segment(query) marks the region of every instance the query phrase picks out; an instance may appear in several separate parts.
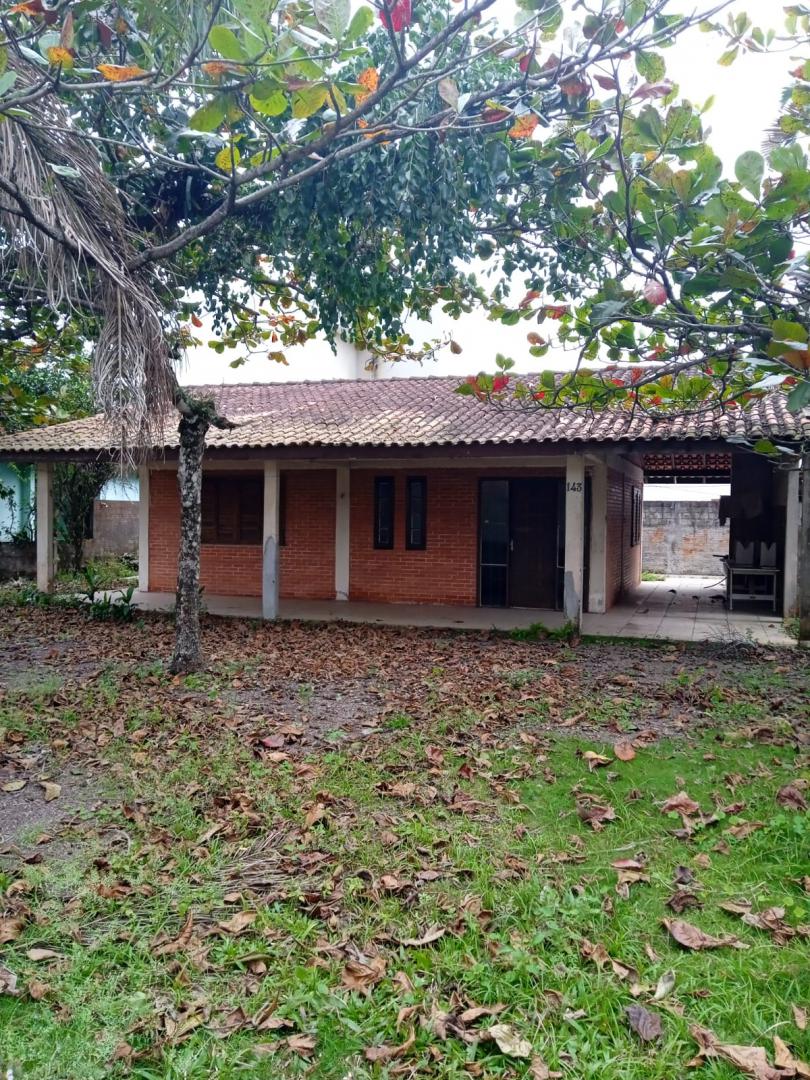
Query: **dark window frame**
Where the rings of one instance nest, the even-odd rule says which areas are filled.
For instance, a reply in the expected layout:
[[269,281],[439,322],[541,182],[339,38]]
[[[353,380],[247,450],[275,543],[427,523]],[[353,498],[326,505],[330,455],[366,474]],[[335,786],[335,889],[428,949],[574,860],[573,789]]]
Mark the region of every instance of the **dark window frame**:
[[[208,546],[228,546],[253,547],[262,545],[263,513],[263,477],[256,473],[223,473],[215,472],[203,475],[201,507],[202,526],[201,533],[201,544]],[[223,500],[223,491],[232,498],[235,514],[226,521],[222,521],[220,505]]]
[[[382,475],[374,477],[373,535],[373,545],[375,550],[392,550],[395,545],[395,513],[396,501],[395,478],[391,475]],[[389,505],[386,509],[383,505],[383,498],[388,498]],[[384,510],[386,521],[380,520]],[[387,490],[387,495],[383,493]]]
[[278,542],[280,547],[286,546],[287,542],[287,475],[283,472],[279,472],[279,527]]
[[[406,480],[406,494],[405,545],[407,550],[427,550],[427,507],[428,489],[426,476],[408,476]],[[413,488],[416,484],[421,487],[422,518],[421,527],[421,534],[415,542],[413,538]]]

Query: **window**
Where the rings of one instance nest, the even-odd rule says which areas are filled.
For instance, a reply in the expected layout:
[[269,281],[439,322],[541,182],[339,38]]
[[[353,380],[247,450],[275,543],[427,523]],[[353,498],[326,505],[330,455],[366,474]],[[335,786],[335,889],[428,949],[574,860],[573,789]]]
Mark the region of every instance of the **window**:
[[394,545],[394,478],[380,476],[375,478],[374,487],[374,548],[379,549],[392,549]]
[[410,550],[424,550],[426,546],[426,523],[427,481],[425,477],[409,477],[406,482],[406,548]]
[[202,534],[201,539],[203,544],[221,544],[258,545],[262,544],[263,510],[263,478],[258,475],[203,475],[202,490]]
[[641,542],[642,532],[642,491],[637,487],[633,486],[631,489],[631,516],[630,547],[638,546]]

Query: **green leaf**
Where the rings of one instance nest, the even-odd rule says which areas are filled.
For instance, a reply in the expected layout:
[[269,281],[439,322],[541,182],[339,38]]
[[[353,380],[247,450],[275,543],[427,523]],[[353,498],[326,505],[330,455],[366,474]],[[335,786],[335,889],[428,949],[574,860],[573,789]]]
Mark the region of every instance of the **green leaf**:
[[260,114],[270,116],[278,116],[285,112],[288,105],[288,98],[281,90],[276,89],[266,97],[259,98],[255,95],[250,95],[250,101],[254,109]]
[[635,60],[636,68],[641,76],[647,81],[651,83],[659,83],[664,79],[666,72],[666,66],[663,57],[659,54],[649,51],[641,50],[636,53]]
[[330,33],[333,38],[337,40],[341,39],[349,26],[351,14],[351,7],[350,0],[314,0],[313,9],[316,17],[321,26]]
[[739,46],[734,46],[733,48],[727,51],[719,58],[718,63],[721,66],[727,67],[731,65],[737,57],[739,50]]
[[216,130],[224,120],[227,112],[227,98],[222,95],[206,103],[189,118],[189,127],[197,131],[212,132]]
[[322,84],[318,84],[296,91],[293,96],[292,113],[295,118],[306,118],[311,116],[323,107],[327,100],[328,88]]
[[806,164],[806,157],[798,143],[788,146],[775,148],[770,155],[770,162],[773,168],[782,175],[798,169],[804,169]]
[[770,456],[775,456],[778,452],[776,447],[770,440],[764,439],[760,439],[753,444],[753,448],[754,452]]
[[17,77],[15,71],[5,71],[0,76],[0,97],[7,92],[14,86]]
[[737,179],[744,188],[757,198],[759,198],[765,167],[764,157],[756,151],[746,151],[738,157],[735,163],[735,174]]
[[374,18],[374,12],[369,6],[361,6],[355,13],[350,22],[346,35],[346,41],[351,42],[365,35],[373,24]]
[[796,413],[810,405],[810,379],[804,379],[789,394],[787,400],[787,404],[790,411]]
[[805,344],[808,340],[808,331],[805,326],[791,321],[780,319],[776,319],[772,324],[771,328],[774,341]]
[[245,62],[249,59],[233,30],[225,26],[217,25],[212,28],[208,36],[209,43],[220,55],[229,60]]
[[215,155],[215,165],[222,171],[229,174],[238,166],[240,159],[240,153],[237,147],[226,146]]

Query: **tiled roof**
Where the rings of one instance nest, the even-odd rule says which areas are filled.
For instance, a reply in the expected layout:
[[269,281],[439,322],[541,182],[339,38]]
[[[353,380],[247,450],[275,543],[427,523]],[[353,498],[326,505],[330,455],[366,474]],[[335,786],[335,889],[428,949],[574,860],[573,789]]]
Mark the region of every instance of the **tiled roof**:
[[[515,405],[495,406],[455,393],[458,377],[423,377],[397,379],[225,385],[189,388],[191,393],[214,396],[220,411],[236,423],[234,429],[209,431],[208,446],[222,448],[327,447],[425,447],[582,442],[723,440],[736,437],[793,440],[810,437],[810,413],[797,418],[787,410],[784,395],[775,392],[756,402],[752,408],[689,418],[675,417],[656,419],[611,408],[591,416],[587,412],[525,408]],[[116,445],[101,416],[0,436],[0,455],[102,451]],[[167,422],[165,448],[177,446],[177,436],[172,424]]]

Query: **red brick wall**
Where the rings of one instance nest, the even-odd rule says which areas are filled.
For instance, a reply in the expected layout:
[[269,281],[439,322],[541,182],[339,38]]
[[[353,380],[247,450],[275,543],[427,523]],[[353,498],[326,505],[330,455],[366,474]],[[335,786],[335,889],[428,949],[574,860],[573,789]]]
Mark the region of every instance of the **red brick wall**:
[[[379,602],[424,603],[475,605],[477,600],[478,473],[456,469],[433,469],[389,472],[353,469],[351,474],[350,579],[350,599]],[[405,481],[408,474],[427,477],[427,548],[419,552],[405,549]],[[393,550],[374,550],[373,542],[374,477],[378,475],[393,475],[395,479],[395,540]]]
[[290,470],[283,473],[285,490],[285,545],[280,550],[280,598],[301,599],[335,599],[335,548],[336,474],[334,470]]
[[[150,471],[149,500],[149,588],[154,591],[175,591],[176,585],[180,530],[180,504],[176,473],[171,470]],[[201,545],[201,583],[205,591],[214,595],[239,596],[261,596],[262,562],[262,545],[218,545]]]
[[[480,476],[526,475],[525,470],[468,470],[459,469],[389,470],[353,469],[351,473],[350,550],[350,599],[359,601],[475,605],[477,601],[478,495]],[[286,543],[280,553],[282,598],[334,599],[335,470],[291,470],[284,472],[286,491]],[[179,499],[174,471],[158,470],[150,474],[150,590],[174,591],[179,540]],[[201,554],[201,583],[210,594],[261,596],[261,546],[204,545]],[[622,519],[623,474],[610,471],[608,489],[608,606],[616,601],[622,581],[632,585],[640,573],[640,546],[623,555]],[[408,475],[427,476],[427,548],[421,552],[405,549],[405,480]],[[374,476],[392,474],[395,478],[395,547],[389,551],[373,549]],[[625,542],[629,545],[629,495]],[[547,470],[545,474],[560,475],[559,471]]]
[[607,539],[606,608],[613,606],[625,591],[632,589],[640,581],[641,567],[641,543],[631,547],[631,490],[633,486],[644,488],[641,476],[636,482],[619,470],[609,469],[607,493]]

